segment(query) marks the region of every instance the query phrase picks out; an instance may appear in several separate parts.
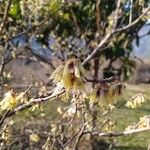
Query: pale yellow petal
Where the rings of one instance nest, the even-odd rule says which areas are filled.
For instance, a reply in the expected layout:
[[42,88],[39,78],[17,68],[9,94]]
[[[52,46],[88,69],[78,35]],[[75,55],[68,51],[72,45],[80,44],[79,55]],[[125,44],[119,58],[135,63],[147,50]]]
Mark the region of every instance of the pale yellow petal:
[[64,65],[59,65],[61,66],[58,66],[51,76],[50,79],[54,80],[54,82],[58,82],[62,80],[62,76],[64,68]]
[[84,84],[82,80],[78,78],[75,78],[75,80],[73,86],[73,90],[76,91],[81,90],[79,91],[84,91],[85,89],[85,88]]
[[96,102],[97,98],[96,96],[96,92],[94,90],[89,97],[90,98],[90,102],[93,102],[91,103]]
[[40,141],[40,137],[37,135],[39,134],[33,133],[30,135],[30,141],[35,142],[36,143]]
[[5,92],[4,98],[1,102],[0,104],[1,110],[10,110],[16,107],[17,104],[16,95],[12,90],[10,92],[9,90],[6,94]]
[[75,69],[75,75],[78,79],[79,78],[81,77],[79,68],[76,66]]

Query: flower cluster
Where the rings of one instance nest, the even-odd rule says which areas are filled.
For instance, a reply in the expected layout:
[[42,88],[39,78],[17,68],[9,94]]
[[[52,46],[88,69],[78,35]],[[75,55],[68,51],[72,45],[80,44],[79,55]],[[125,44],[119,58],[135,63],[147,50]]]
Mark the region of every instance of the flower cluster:
[[107,106],[111,104],[116,103],[119,98],[119,97],[122,93],[123,88],[124,90],[124,85],[120,83],[115,83],[117,84],[99,84],[101,85],[94,90],[93,91],[90,96],[90,101],[93,102],[98,102],[100,106]]
[[69,94],[71,92],[75,93],[80,91],[85,92],[86,92],[85,84],[84,80],[84,76],[82,75],[86,72],[85,71],[80,61],[81,60],[75,59],[71,59],[67,61],[65,65],[62,65],[57,68],[51,76],[50,79],[53,79],[55,83],[56,81],[57,83],[57,85],[63,85],[64,89],[65,87],[66,93],[67,94]]
[[17,103],[16,94],[11,90],[12,91],[8,91],[7,94],[6,92],[3,99],[0,103],[1,110],[10,110],[16,107]]
[[131,100],[127,101],[126,105],[128,108],[132,108],[133,109],[141,106],[143,102],[144,103],[146,101],[143,94],[141,93],[139,93],[131,97]]
[[95,89],[87,90],[89,86],[88,81],[88,80],[86,77],[86,72],[81,63],[79,59],[72,58],[74,59],[69,59],[63,66],[63,64],[56,68],[56,69],[52,75],[51,75],[50,79],[51,79],[58,84],[55,85],[57,85],[54,91],[55,94],[59,93],[63,88],[65,88],[66,96],[70,95],[71,92],[72,94],[83,93],[81,94],[86,96],[84,98],[91,100],[90,101],[90,103],[93,103],[98,102],[100,106],[108,106],[108,105],[116,103],[119,98],[120,95],[122,95],[122,90],[124,89],[124,85],[117,80],[114,80],[112,85],[112,83],[105,82],[107,83],[98,83]]
[[40,138],[38,134],[34,133],[30,134],[29,138],[30,136],[30,141],[37,143],[40,141]]
[[139,128],[137,129],[149,127],[150,125],[150,116],[149,115],[147,116],[140,117],[140,121],[135,125],[128,126],[125,130],[128,131],[126,130],[131,130],[135,129]]
[[24,92],[19,93],[21,94],[17,94],[12,90],[8,91],[8,92],[4,94],[4,98],[3,99],[0,103],[0,110],[11,110],[15,108],[19,102],[23,102],[24,100]]
[[145,117],[140,117],[140,120],[138,124],[138,128],[140,128],[149,127],[150,125],[150,116],[143,116]]

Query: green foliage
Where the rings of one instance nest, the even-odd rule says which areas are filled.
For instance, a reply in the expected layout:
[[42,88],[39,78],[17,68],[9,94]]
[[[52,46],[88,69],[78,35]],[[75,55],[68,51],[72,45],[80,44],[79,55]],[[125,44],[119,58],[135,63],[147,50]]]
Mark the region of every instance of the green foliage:
[[9,11],[9,15],[15,19],[20,19],[21,15],[20,3],[21,2],[17,0],[13,0],[13,3]]

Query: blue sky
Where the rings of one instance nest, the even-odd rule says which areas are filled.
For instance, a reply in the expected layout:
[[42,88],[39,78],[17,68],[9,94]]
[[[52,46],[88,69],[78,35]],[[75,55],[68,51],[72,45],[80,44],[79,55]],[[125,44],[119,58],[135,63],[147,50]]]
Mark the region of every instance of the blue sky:
[[149,31],[150,33],[150,24],[149,26],[150,20],[148,20],[146,24],[141,28],[138,34],[139,37],[144,36],[142,38],[140,38],[139,42],[139,46],[137,46],[135,40],[133,40],[133,44],[134,54],[135,55],[140,58],[145,59],[149,59],[150,57],[150,34],[146,36],[145,36],[142,35],[146,35]]

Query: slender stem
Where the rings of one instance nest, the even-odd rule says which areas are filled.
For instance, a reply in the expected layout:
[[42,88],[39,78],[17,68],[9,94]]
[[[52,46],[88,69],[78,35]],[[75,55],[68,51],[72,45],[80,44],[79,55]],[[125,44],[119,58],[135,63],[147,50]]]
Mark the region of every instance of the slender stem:
[[115,16],[114,16],[113,29],[111,30],[115,30],[117,26],[118,22],[119,12],[119,10],[121,6],[121,0],[118,0],[116,7]]
[[130,24],[127,25],[121,28],[115,29],[117,30],[113,33],[116,33],[124,31],[136,25],[150,10],[150,7],[148,7],[141,15]]
[[106,83],[110,82],[108,83],[113,82],[119,79],[117,78],[119,77],[115,76],[113,77],[112,77],[104,79],[89,79],[85,77],[84,77],[88,83],[89,82],[98,83],[103,83],[101,84]]
[[8,14],[12,1],[13,0],[9,0],[7,4],[6,9],[4,15],[3,20],[0,26],[0,34],[1,34],[3,30],[7,20]]
[[132,18],[133,8],[133,0],[130,0],[130,11],[129,20],[129,24],[133,23],[132,22]]
[[[36,98],[32,99],[27,103],[23,104],[19,106],[13,110],[9,111],[4,115],[2,117],[0,120],[0,127],[1,127],[5,120],[5,119],[10,117],[14,115],[18,112],[22,111],[33,106],[33,105],[37,103],[41,103],[49,100],[49,101],[54,99],[55,98],[59,97],[59,96],[65,92],[65,90],[62,90],[61,92],[56,95],[52,95],[51,97],[51,95],[44,97]],[[29,87],[27,90],[28,90],[31,88]]]
[[136,134],[141,132],[148,131],[150,130],[150,126],[142,128],[127,130],[128,131],[116,132],[96,132],[86,131],[82,134],[92,134],[93,136],[104,137],[113,137],[122,136],[126,136]]
[[96,20],[97,30],[99,34],[100,38],[101,37],[102,29],[100,24],[101,22],[101,14],[102,16],[101,12],[102,14],[101,10],[100,5],[102,1],[101,0],[97,0],[96,5]]

